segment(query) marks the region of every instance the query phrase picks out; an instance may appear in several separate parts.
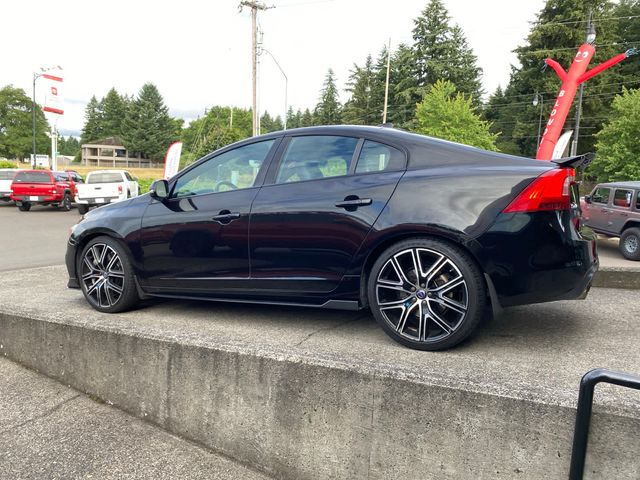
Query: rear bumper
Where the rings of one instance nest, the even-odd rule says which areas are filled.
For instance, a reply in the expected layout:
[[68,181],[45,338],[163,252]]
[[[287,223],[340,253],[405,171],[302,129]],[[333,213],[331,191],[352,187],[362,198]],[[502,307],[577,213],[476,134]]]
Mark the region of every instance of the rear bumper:
[[25,203],[34,204],[44,204],[59,203],[63,201],[63,197],[54,195],[41,195],[37,196],[17,195],[11,195],[10,198],[19,204]]
[[599,265],[594,234],[587,232],[583,234],[576,230],[571,219],[571,213],[567,212],[546,212],[507,214],[501,214],[496,223],[490,230],[478,239],[483,246],[483,256],[480,260],[495,289],[497,299],[502,307],[562,300],[585,298]]

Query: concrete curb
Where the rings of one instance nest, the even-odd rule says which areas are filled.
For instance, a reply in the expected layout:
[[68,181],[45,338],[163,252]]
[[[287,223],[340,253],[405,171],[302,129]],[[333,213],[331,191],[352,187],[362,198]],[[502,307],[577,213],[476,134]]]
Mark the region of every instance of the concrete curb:
[[[137,333],[58,320],[52,322],[29,314],[0,313],[0,354],[117,406],[137,416],[279,478],[288,479],[433,478],[458,479],[567,478],[575,409],[566,405],[545,403],[533,398],[520,398],[479,392],[463,382],[446,386],[440,380],[365,364],[349,364],[326,356],[300,355],[248,345],[201,345],[164,337],[155,332]],[[588,469],[600,478],[633,478],[640,469],[640,458],[635,455],[640,419],[595,410]],[[623,473],[613,458],[622,456],[628,460]]]
[[628,267],[600,267],[600,268],[594,277],[592,287],[609,288],[634,289],[640,289],[640,268]]

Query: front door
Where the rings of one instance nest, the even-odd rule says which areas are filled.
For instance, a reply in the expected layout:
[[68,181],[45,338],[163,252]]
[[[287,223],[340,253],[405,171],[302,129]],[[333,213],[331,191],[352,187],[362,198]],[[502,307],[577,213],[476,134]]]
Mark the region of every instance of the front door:
[[330,136],[297,136],[289,139],[277,169],[269,172],[271,184],[262,187],[253,204],[250,229],[251,286],[262,294],[276,296],[293,292],[308,293],[328,293],[337,287],[350,263],[390,197],[404,171],[405,155],[394,147],[350,137]]
[[141,244],[145,276],[141,281],[150,292],[193,294],[210,295],[219,290],[231,290],[242,287],[249,276],[248,243],[248,228],[251,205],[259,189],[255,185],[257,177],[274,146],[275,140],[267,140],[231,149],[211,158],[180,174],[172,183],[170,197],[163,201],[153,201],[146,210],[142,222]]
[[591,204],[588,204],[588,220],[587,225],[599,232],[606,232],[611,231],[611,209],[609,205],[611,197],[611,188],[607,187],[597,187],[591,195]]

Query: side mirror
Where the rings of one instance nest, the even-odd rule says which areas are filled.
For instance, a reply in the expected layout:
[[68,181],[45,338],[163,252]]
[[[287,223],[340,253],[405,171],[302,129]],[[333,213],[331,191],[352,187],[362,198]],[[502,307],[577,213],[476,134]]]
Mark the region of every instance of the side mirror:
[[157,180],[153,182],[150,188],[151,196],[159,200],[165,200],[168,196],[168,182],[162,178],[161,180]]
[[584,199],[587,204],[591,204],[592,203],[591,198],[591,196],[590,195],[586,195],[585,194]]
[[139,181],[138,177],[133,177],[133,181],[138,182]]

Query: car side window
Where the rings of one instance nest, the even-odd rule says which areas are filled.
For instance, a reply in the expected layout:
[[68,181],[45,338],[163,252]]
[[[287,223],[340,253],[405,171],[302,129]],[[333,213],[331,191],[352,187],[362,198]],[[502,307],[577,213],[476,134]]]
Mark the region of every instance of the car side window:
[[394,171],[402,169],[405,163],[405,158],[403,153],[399,150],[393,147],[375,142],[367,140],[363,144],[356,168],[355,173],[362,173],[386,171]]
[[275,140],[268,140],[236,148],[216,156],[195,167],[179,177],[173,189],[172,197],[182,197],[249,188],[253,186],[261,166]]
[[640,210],[640,191],[639,191],[637,192],[636,193],[636,204],[635,206],[636,210]]
[[308,136],[306,137],[293,137],[290,142],[280,164],[275,183],[287,183],[307,180],[327,178],[348,175],[353,155],[359,140],[353,137],[331,136]]
[[598,187],[592,195],[592,202],[602,204],[608,204],[609,199],[610,195],[610,189],[605,187]]
[[633,193],[631,190],[621,189],[616,189],[614,196],[613,205],[617,207],[628,208],[631,206],[632,199]]

